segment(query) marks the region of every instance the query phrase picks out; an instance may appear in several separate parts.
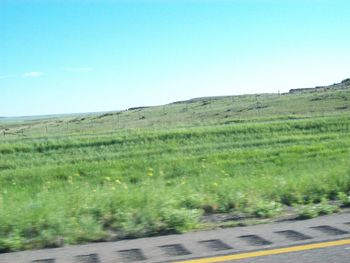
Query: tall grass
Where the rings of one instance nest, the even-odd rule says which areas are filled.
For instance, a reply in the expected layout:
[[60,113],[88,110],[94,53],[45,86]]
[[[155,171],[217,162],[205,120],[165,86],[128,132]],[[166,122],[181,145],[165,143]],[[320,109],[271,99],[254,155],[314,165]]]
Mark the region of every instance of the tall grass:
[[42,137],[35,135],[15,140],[2,138],[0,146],[0,250],[5,251],[58,246],[85,242],[183,232],[198,227],[202,214],[240,212],[260,217],[268,217],[279,213],[282,207],[300,204],[318,203],[325,199],[336,199],[338,195],[349,196],[350,186],[349,156],[350,152],[350,119],[346,117],[329,116],[309,119],[291,120],[277,120],[265,122],[237,123],[186,128],[158,129],[137,129],[113,133],[77,134],[70,136],[53,136]]
[[350,177],[349,161],[350,147],[350,129],[349,109],[350,89],[331,89],[325,91],[278,95],[274,94],[250,95],[227,97],[202,98],[161,106],[101,114],[44,118],[35,120],[19,119],[0,122],[0,252],[13,251],[32,248],[51,247],[88,242],[182,232],[199,227],[202,215],[214,213],[240,213],[260,217],[269,217],[280,213],[284,206],[302,205],[301,217],[312,216],[335,209],[325,203],[330,199],[339,199],[345,205],[349,205]]

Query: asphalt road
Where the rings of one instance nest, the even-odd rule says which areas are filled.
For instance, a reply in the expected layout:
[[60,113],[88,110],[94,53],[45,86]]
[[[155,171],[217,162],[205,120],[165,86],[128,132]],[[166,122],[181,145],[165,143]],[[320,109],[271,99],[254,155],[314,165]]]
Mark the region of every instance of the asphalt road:
[[137,262],[173,262],[200,263],[223,262],[237,262],[242,263],[253,262],[286,263],[290,262],[297,263],[320,263],[325,262],[350,263],[350,212],[336,215],[325,216],[313,219],[300,221],[289,221],[251,226],[211,230],[188,233],[181,235],[173,235],[112,242],[98,243],[76,246],[69,246],[60,248],[18,252],[14,253],[0,254],[0,263],[102,263]]
[[276,255],[265,256],[239,260],[231,261],[226,262],[245,263],[350,263],[350,245],[344,245],[342,246],[338,246],[319,249],[297,252],[288,253],[284,254]]
[[272,263],[283,262],[301,262],[305,263],[318,262],[322,263],[335,262],[349,262],[350,258],[350,239],[339,240],[313,243],[288,247],[260,250],[243,253],[238,253],[214,257],[201,258],[177,262],[180,263],[203,263],[226,262],[246,263],[255,262],[267,263],[272,262]]

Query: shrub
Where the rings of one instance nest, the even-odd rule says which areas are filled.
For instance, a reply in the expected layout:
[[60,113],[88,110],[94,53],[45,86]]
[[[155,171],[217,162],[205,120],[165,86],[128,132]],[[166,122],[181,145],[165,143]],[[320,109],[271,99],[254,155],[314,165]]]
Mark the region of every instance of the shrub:
[[343,192],[339,192],[337,196],[337,199],[341,201],[341,206],[346,207],[350,206],[350,195],[348,195]]
[[255,204],[256,205],[247,210],[257,217],[262,218],[269,218],[278,215],[282,210],[282,206],[280,203],[273,201],[259,201]]
[[321,202],[317,204],[312,204],[314,203],[309,204],[299,207],[298,215],[298,219],[308,219],[316,217],[320,215],[324,215],[331,214],[338,211],[339,207],[336,205],[329,204],[328,200],[324,198],[322,198]]

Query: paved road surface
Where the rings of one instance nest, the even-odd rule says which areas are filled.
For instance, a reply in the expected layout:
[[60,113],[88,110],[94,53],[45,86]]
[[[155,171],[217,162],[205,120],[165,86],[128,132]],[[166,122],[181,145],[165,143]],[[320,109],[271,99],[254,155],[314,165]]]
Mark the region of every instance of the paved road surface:
[[348,263],[350,259],[350,239],[343,239],[334,241],[320,242],[293,246],[280,248],[276,248],[242,253],[237,253],[226,255],[203,258],[181,261],[177,263],[203,263],[226,262],[246,263],[251,262],[271,263],[278,262],[301,262],[305,263],[318,262],[323,263],[333,262]]
[[227,262],[244,263],[350,263],[350,245],[346,245],[344,246],[338,246],[319,249],[290,253],[278,255],[274,255],[248,259],[233,261],[229,261]]
[[[0,263],[102,263],[137,262],[184,262],[191,263],[227,262],[246,263],[251,262],[282,263],[321,263],[325,262],[350,263],[350,212],[336,215],[325,216],[309,220],[299,221],[290,221],[252,226],[202,231],[178,235],[173,235],[112,242],[99,243],[77,246],[69,246],[61,248],[0,254]],[[274,255],[270,253],[279,253]]]

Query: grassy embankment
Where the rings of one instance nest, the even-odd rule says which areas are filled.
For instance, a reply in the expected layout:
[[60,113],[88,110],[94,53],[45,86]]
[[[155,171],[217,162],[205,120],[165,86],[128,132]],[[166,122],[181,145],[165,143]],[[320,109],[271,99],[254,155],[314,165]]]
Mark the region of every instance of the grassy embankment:
[[200,99],[157,107],[145,108],[113,113],[72,116],[34,120],[2,121],[0,127],[4,133],[0,140],[0,251],[11,251],[103,240],[143,236],[186,231],[200,226],[200,219],[203,214],[240,212],[259,217],[269,217],[279,214],[284,206],[306,206],[300,214],[305,217],[330,212],[337,208],[326,204],[326,200],[340,200],[341,205],[349,205],[350,177],[349,159],[350,149],[350,89],[335,89],[318,92],[308,92],[281,95],[273,94]]

